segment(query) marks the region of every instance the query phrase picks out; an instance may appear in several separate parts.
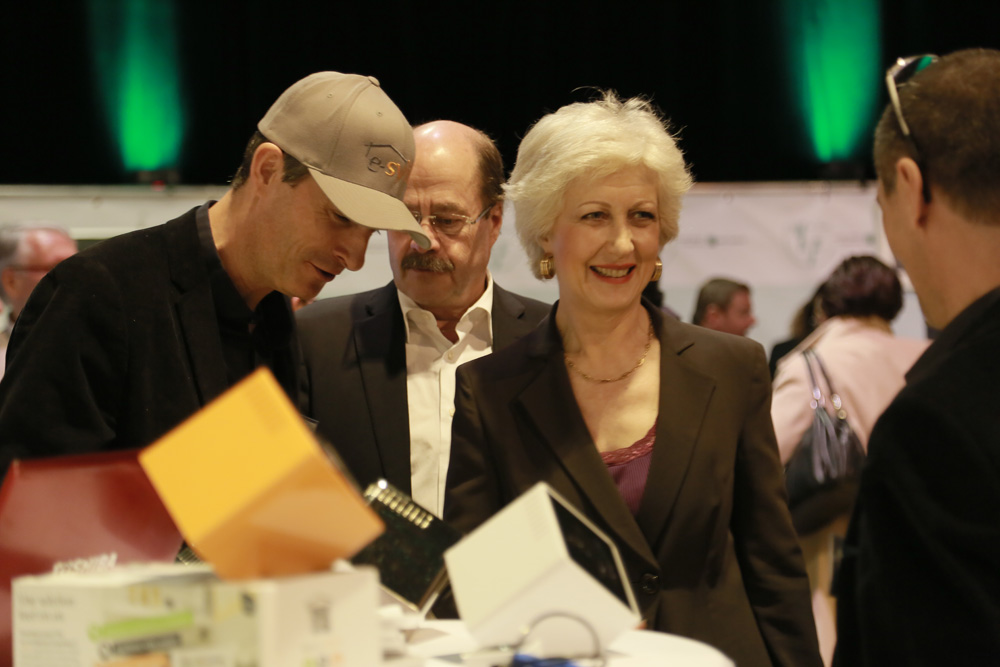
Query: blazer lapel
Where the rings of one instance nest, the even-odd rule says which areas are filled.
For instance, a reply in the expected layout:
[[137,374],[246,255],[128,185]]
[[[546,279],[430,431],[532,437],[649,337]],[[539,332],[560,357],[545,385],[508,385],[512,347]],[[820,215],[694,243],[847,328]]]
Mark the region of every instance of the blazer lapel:
[[373,294],[371,300],[363,305],[365,310],[354,330],[354,347],[371,416],[377,450],[386,477],[407,494],[411,493],[410,479],[409,422],[407,398],[405,346],[405,329],[395,287],[391,283]]
[[693,456],[703,420],[715,387],[715,381],[687,366],[680,355],[695,343],[673,319],[664,317],[657,309],[652,316],[661,347],[659,408],[655,442],[644,496],[636,518],[649,544],[656,546],[671,514]]
[[164,229],[172,279],[179,290],[177,312],[200,401],[203,406],[225,391],[228,387],[220,334],[208,275],[198,237],[196,222],[196,211],[192,211],[177,220],[167,224]]
[[539,327],[533,346],[534,355],[539,357],[540,372],[524,389],[517,400],[525,414],[542,436],[545,442],[577,488],[573,489],[560,489],[557,482],[553,484],[557,492],[570,497],[579,495],[589,500],[594,510],[601,518],[604,528],[616,542],[626,544],[638,555],[655,565],[656,561],[635,519],[624,502],[594,444],[576,402],[562,359],[562,349],[554,323],[554,308],[552,313]]

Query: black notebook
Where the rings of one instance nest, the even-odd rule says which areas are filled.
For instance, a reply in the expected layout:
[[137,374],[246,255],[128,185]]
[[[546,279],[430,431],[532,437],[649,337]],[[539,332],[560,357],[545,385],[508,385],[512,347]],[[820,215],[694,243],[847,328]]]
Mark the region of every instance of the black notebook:
[[443,553],[461,539],[460,533],[413,501],[408,495],[381,480],[368,486],[363,496],[385,524],[385,532],[351,559],[353,563],[373,565],[379,569],[382,587],[409,607],[425,615],[448,582]]

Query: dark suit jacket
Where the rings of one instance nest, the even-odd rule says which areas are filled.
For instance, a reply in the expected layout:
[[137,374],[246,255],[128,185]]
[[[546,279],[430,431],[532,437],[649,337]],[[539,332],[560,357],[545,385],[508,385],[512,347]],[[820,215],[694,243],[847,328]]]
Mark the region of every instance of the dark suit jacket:
[[500,353],[465,364],[458,371],[452,453],[445,503],[445,518],[464,531],[470,531],[537,482],[544,481],[593,520],[618,544],[639,604],[651,628],[691,637],[721,649],[741,667],[779,665],[800,667],[820,664],[804,565],[787,508],[783,476],[769,414],[770,384],[763,349],[750,340],[680,323],[647,304],[661,348],[659,412],[654,449],[644,496],[636,518],[628,509],[592,441],[571,389],[553,313],[536,331]]
[[[382,477],[407,494],[411,491],[408,411],[406,377],[405,328],[395,285],[391,283],[384,287],[355,295],[324,299],[297,312],[297,325],[304,363],[302,403],[307,414],[318,421],[317,433],[334,445],[349,470],[362,486]],[[492,310],[493,350],[499,350],[531,331],[548,311],[550,305],[510,293],[494,283],[494,301]]]
[[983,665],[1000,663],[1000,414],[997,403],[1000,374],[1000,287],[970,306],[945,328],[908,373],[906,385],[876,423],[869,442],[868,459],[846,541],[844,560],[835,590],[838,596],[838,642],[834,663],[846,666],[885,665]]
[[[5,471],[10,459],[139,447],[150,444],[228,388],[228,378],[208,273],[200,246],[194,209],[169,223],[111,238],[58,264],[38,285],[18,319],[9,345],[7,370],[0,385],[0,470]],[[290,344],[284,354],[297,355],[297,347]]]

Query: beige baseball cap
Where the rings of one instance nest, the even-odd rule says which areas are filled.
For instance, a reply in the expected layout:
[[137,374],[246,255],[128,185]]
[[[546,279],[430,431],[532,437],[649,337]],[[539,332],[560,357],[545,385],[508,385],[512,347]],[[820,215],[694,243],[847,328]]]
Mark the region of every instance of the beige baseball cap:
[[299,80],[281,95],[257,125],[261,133],[285,152],[306,165],[314,179],[335,206],[346,216],[360,224],[377,229],[405,231],[424,249],[431,244],[422,228],[403,203],[407,179],[415,154],[412,128],[402,113],[384,92],[374,77],[334,72],[318,72]]

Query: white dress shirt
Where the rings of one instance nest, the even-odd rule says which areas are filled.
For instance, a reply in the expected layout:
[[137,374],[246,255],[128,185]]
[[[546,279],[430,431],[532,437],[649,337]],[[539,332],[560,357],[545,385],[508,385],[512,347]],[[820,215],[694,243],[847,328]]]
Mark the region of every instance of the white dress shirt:
[[459,365],[491,353],[493,340],[491,312],[493,301],[493,279],[487,271],[487,286],[482,296],[463,314],[456,327],[458,341],[454,344],[442,334],[432,313],[421,308],[410,298],[397,290],[406,329],[407,392],[409,419],[412,499],[439,518],[442,514],[445,485],[450,454],[452,421],[454,412],[455,373]]

